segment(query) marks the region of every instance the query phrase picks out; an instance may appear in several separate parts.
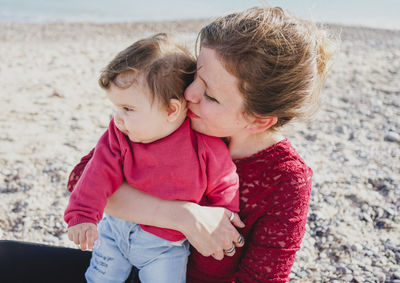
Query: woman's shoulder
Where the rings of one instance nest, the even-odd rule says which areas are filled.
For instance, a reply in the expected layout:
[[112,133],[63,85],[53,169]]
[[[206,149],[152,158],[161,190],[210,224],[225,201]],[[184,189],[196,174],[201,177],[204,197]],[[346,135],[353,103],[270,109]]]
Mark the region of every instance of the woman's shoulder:
[[247,194],[256,196],[259,198],[271,200],[271,198],[296,198],[305,196],[309,194],[311,189],[312,175],[312,170],[306,164],[288,140],[285,139],[268,148],[258,153],[251,158],[243,159],[235,162],[240,179],[242,195]]
[[297,152],[288,139],[286,138],[269,147],[249,157],[241,159],[235,160],[235,164],[240,168],[246,169],[245,168],[257,171],[261,171],[268,175],[276,175],[274,176],[281,174],[291,176],[293,175],[312,174],[312,170],[307,165],[302,158]]
[[311,168],[307,165],[303,159],[292,145],[288,139],[284,139],[281,143],[277,144],[277,146],[273,160],[276,170],[280,172],[289,178],[293,180],[300,178],[311,178],[313,172]]

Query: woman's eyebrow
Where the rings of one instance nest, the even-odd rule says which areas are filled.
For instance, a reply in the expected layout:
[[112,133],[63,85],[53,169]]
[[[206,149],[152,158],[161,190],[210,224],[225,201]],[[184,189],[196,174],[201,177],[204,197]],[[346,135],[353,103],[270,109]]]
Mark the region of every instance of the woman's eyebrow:
[[207,89],[211,89],[212,91],[212,88],[208,85],[206,81],[199,73],[199,71],[202,67],[201,65],[198,69],[197,67],[196,74],[196,76],[203,82]]
[[210,88],[209,87],[206,81],[198,74],[197,73],[198,78],[205,84],[206,88]]

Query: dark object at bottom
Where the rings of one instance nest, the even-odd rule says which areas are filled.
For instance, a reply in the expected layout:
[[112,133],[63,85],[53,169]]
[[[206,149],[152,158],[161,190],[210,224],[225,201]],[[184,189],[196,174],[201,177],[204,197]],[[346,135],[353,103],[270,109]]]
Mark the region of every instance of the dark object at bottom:
[[[75,283],[86,282],[84,275],[90,263],[91,251],[83,251],[76,249],[61,247],[25,242],[0,240],[0,283],[55,283]],[[141,283],[137,277],[138,270],[133,268],[132,272],[126,282],[133,283]]]

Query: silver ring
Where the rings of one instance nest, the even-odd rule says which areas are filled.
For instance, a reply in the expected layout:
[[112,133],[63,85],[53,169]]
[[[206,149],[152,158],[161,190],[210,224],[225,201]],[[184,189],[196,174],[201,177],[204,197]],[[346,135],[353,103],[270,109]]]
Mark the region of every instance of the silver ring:
[[234,218],[234,212],[231,212],[231,215],[229,219],[231,223],[232,222]]
[[233,245],[232,248],[231,248],[228,250],[223,251],[227,254],[233,253],[235,250],[235,245]]
[[240,237],[238,239],[237,243],[239,244],[243,244],[244,243],[244,239],[242,235],[240,235]]

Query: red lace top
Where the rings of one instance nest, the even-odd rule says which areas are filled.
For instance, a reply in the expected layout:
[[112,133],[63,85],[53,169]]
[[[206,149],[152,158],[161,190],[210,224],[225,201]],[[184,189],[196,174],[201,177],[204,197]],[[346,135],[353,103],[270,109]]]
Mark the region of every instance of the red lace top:
[[[239,232],[245,237],[246,243],[244,247],[237,249],[233,257],[226,257],[221,261],[215,260],[211,257],[203,257],[193,249],[188,264],[188,283],[213,282],[240,282],[244,283],[259,282],[287,282],[288,278],[297,251],[304,236],[311,188],[312,171],[304,162],[287,139],[286,139],[252,156],[235,161],[240,181],[240,217],[247,226]],[[90,153],[73,169],[68,182],[68,190],[72,190],[83,169],[90,158]]]
[[209,257],[203,257],[193,249],[188,266],[188,283],[199,282],[288,282],[288,278],[296,253],[300,246],[305,230],[311,187],[312,170],[306,165],[287,139],[286,139],[252,156],[235,161],[240,181],[240,217],[247,226],[239,232],[247,239],[244,247],[237,249],[233,257],[225,257],[221,262]]

